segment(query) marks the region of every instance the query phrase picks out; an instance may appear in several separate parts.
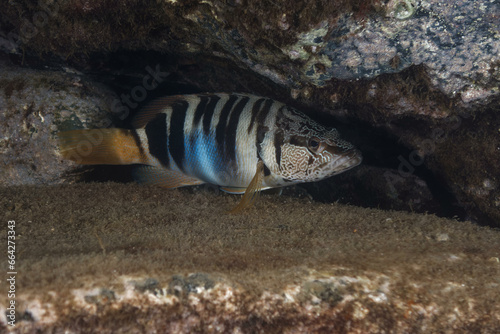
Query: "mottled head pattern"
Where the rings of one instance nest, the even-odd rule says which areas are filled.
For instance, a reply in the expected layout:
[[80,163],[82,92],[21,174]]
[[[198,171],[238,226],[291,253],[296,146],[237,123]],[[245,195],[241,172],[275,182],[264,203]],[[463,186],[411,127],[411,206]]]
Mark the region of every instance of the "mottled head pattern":
[[317,181],[342,172],[359,164],[362,160],[360,152],[350,143],[341,139],[337,130],[333,128],[327,128],[298,111],[284,106],[279,110],[276,121],[275,145],[278,140],[281,144],[281,150],[276,162],[279,167],[279,174],[284,180],[295,182],[308,182]]

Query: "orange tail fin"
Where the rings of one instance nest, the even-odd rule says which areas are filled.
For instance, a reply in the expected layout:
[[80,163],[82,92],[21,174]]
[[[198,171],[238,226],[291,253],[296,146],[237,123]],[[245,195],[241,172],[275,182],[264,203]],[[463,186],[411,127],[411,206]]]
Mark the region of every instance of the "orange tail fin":
[[66,159],[71,160],[77,163],[90,165],[95,164],[103,164],[118,165],[147,163],[147,159],[142,149],[139,138],[134,130],[112,128],[110,129],[90,129],[66,131],[58,133],[60,151],[62,156]]

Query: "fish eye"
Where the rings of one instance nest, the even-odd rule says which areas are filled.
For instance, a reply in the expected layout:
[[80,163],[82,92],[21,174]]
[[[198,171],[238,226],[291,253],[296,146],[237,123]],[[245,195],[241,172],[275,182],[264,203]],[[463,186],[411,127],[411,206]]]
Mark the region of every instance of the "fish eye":
[[308,147],[312,152],[316,152],[319,153],[322,149],[323,145],[322,145],[320,140],[316,137],[313,137],[309,139],[308,143]]

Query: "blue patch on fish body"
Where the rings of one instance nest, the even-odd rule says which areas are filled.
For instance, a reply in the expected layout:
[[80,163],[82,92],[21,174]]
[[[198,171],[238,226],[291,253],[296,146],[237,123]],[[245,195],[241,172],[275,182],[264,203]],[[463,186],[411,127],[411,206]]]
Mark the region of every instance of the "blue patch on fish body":
[[186,154],[186,167],[190,175],[194,176],[208,183],[217,184],[221,183],[221,173],[224,169],[223,162],[224,159],[220,155],[217,148],[217,143],[215,142],[215,138],[213,134],[206,135],[201,131],[195,131],[191,136]]

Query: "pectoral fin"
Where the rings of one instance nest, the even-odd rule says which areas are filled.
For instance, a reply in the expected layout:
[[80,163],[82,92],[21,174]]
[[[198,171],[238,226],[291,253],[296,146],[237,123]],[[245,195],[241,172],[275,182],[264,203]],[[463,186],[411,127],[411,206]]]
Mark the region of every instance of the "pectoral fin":
[[264,164],[262,160],[258,161],[256,173],[251,181],[238,205],[232,209],[229,213],[233,214],[238,213],[244,209],[249,207],[253,205],[258,197],[259,194],[262,187],[262,183],[264,178]]

